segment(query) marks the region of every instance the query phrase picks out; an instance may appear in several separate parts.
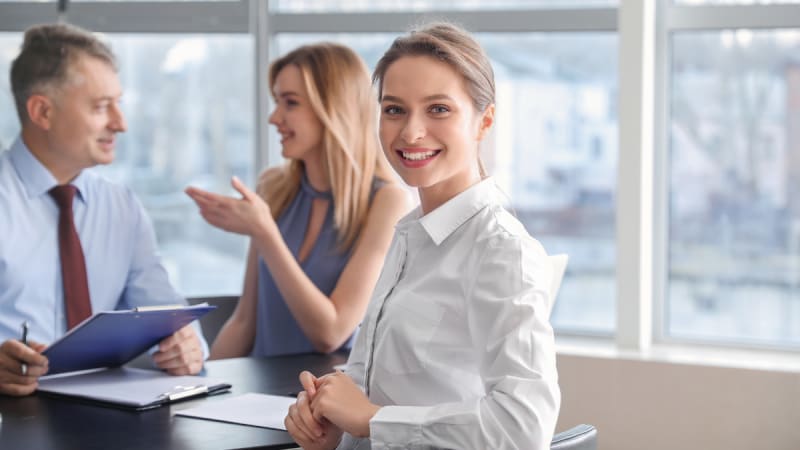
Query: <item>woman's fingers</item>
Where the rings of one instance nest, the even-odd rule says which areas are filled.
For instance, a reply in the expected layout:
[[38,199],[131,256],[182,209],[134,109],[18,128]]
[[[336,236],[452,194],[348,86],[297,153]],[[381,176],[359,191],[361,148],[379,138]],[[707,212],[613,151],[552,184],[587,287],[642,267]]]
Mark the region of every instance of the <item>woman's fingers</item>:
[[190,187],[185,190],[186,194],[191,198],[200,206],[204,206],[208,207],[218,205],[225,205],[227,200],[235,200],[228,197],[207,191],[202,190]]
[[309,396],[313,398],[316,392],[316,387],[317,379],[311,372],[307,371],[302,371],[299,376],[300,383]]
[[293,418],[298,427],[307,434],[315,439],[323,435],[322,424],[315,419],[312,413],[308,396],[305,392],[301,392],[298,396],[295,405],[295,412]]
[[284,421],[287,430],[296,442],[302,446],[304,446],[310,442],[314,442],[314,438],[302,424],[299,419],[296,405],[291,405]]
[[242,182],[237,176],[233,176],[231,182],[232,187],[241,194],[244,199],[252,201],[256,194],[247,187]]

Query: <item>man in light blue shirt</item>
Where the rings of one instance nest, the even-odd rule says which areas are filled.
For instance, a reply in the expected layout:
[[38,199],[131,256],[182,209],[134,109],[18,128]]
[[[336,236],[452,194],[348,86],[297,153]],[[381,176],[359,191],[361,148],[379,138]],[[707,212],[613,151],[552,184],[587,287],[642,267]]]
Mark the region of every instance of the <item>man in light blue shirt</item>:
[[[62,336],[67,330],[59,241],[59,207],[48,192],[56,185],[72,184],[78,191],[73,201],[74,221],[84,255],[92,312],[145,306],[186,303],[172,287],[157,255],[153,229],[142,206],[130,190],[112,183],[86,169],[113,161],[116,134],[125,131],[127,125],[118,104],[122,93],[113,55],[108,47],[84,29],[63,25],[45,25],[31,28],[26,33],[21,53],[11,66],[11,84],[22,126],[21,134],[8,151],[0,154],[0,343],[0,394],[26,395],[36,390],[38,377],[47,372],[47,359],[40,354],[45,345]],[[152,359],[157,366],[174,375],[195,374],[201,370],[207,346],[195,327],[187,326],[161,342]],[[30,324],[28,347],[18,340],[23,320]]]

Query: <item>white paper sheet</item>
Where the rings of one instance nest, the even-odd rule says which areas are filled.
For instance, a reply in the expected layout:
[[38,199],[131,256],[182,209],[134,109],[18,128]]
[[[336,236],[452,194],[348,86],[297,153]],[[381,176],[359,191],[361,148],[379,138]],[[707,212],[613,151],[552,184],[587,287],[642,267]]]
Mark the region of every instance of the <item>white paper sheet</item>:
[[196,376],[172,376],[160,371],[122,367],[111,369],[98,369],[40,377],[38,391],[118,404],[136,408],[159,405],[165,402],[161,396],[168,394],[176,395],[182,393],[212,391],[227,384],[220,380]]
[[201,405],[193,408],[186,409],[176,412],[176,415],[190,417],[276,429],[285,430],[284,421],[290,405],[294,403],[296,399],[292,397],[279,396],[254,393],[247,393],[242,395],[205,402]]

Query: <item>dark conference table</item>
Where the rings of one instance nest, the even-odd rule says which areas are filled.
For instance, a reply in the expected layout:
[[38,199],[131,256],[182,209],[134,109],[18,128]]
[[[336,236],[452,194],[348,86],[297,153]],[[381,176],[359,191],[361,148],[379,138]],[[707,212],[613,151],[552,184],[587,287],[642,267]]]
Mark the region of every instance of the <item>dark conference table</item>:
[[321,355],[310,354],[293,356],[266,358],[238,358],[207,362],[203,375],[226,381],[233,385],[230,393],[185,401],[142,412],[134,412],[37,394],[20,398],[0,396],[0,449],[33,449],[38,450],[61,449],[185,449],[190,450],[256,448],[288,448],[296,446],[289,435],[283,431],[183,417],[173,415],[179,410],[249,392],[284,395],[301,389],[297,375],[303,370],[309,370],[316,374],[331,372],[333,366],[347,361],[344,354]]

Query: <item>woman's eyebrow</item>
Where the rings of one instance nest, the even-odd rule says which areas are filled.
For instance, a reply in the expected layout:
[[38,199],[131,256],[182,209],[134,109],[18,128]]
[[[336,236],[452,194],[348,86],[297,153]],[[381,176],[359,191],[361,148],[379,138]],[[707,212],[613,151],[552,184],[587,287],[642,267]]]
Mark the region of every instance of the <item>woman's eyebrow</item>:
[[[453,101],[452,97],[445,94],[435,94],[424,97],[422,100],[424,101],[443,100],[448,100]],[[403,100],[398,97],[393,96],[389,95],[384,95],[380,101],[390,101],[392,102],[403,103]]]

